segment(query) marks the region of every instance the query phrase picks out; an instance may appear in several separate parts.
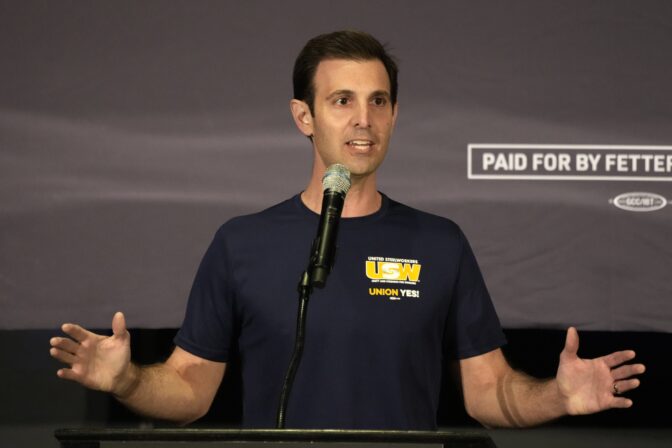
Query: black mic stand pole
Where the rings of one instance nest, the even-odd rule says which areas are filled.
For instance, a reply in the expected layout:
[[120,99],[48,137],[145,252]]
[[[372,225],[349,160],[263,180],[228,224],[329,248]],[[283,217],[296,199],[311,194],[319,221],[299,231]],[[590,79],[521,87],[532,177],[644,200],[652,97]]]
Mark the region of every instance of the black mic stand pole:
[[344,204],[345,196],[350,186],[350,174],[346,167],[336,163],[328,168],[323,178],[324,194],[317,235],[314,239],[307,270],[302,273],[298,286],[299,298],[299,305],[294,349],[282,388],[276,423],[276,429],[285,429],[287,404],[296,373],[302,357],[304,345],[307,309],[308,301],[314,286],[321,288],[325,287],[327,277],[333,265],[335,252],[335,245],[339,221]]
[[307,270],[302,275],[298,284],[299,300],[299,305],[294,349],[282,388],[276,423],[276,429],[285,429],[287,404],[296,373],[301,360],[304,346],[307,309],[308,301],[314,285],[320,288],[325,286],[327,277],[333,264],[335,252],[334,243],[336,239],[338,224],[346,193],[336,192],[326,192],[322,205],[322,211],[318,228],[318,234],[314,240]]
[[312,286],[309,273],[312,269],[312,258],[310,266],[302,275],[298,285],[299,297],[299,305],[297,318],[296,335],[294,349],[284,381],[280,399],[280,403],[277,415],[276,429],[285,429],[286,410],[289,397],[296,373],[301,360],[304,345],[307,308],[309,297],[312,292]]

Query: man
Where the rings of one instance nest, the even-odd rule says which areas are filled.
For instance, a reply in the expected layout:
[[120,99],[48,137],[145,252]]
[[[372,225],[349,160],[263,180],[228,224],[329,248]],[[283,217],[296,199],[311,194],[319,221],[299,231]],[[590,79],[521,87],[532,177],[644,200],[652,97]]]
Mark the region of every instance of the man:
[[74,324],[62,325],[69,338],[53,337],[51,355],[70,366],[58,371],[59,376],[114,395],[129,408],[152,417],[186,424],[207,413],[233,351],[239,349],[243,380],[244,426],[273,427],[282,382],[292,349],[297,298],[296,285],[305,266],[321,208],[323,175],[330,164],[341,163],[350,170],[353,182],[343,209],[336,262],[325,289],[314,291],[308,316],[305,352],[289,402],[287,427],[406,429],[435,429],[443,357],[455,358],[467,412],[485,426],[533,426],[567,414],[584,414],[633,404],[619,395],[640,385],[634,376],[645,371],[642,364],[625,364],[636,356],[629,350],[590,360],[577,358],[578,334],[570,327],[555,379],[537,380],[510,368],[499,348],[506,342],[473,254],[461,230],[449,220],[419,212],[389,199],[377,191],[376,173],[385,156],[398,112],[396,64],[377,40],[365,33],[346,31],[317,36],[308,42],[295,62],[294,97],[289,104],[297,128],[312,141],[314,160],[309,184],[302,194],[257,214],[231,220],[219,229],[201,264],[191,292],[185,320],[175,340],[176,348],[165,364],[141,367],[131,363],[128,334],[123,313],[114,314],[111,337],[98,336]]

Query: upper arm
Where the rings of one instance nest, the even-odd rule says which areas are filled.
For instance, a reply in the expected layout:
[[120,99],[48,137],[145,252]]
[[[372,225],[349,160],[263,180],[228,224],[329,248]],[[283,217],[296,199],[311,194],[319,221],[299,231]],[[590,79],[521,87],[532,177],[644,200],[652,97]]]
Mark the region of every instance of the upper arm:
[[171,355],[165,362],[166,366],[172,367],[189,386],[203,413],[207,412],[222,381],[226,368],[226,363],[211,361],[192,354],[177,346]]

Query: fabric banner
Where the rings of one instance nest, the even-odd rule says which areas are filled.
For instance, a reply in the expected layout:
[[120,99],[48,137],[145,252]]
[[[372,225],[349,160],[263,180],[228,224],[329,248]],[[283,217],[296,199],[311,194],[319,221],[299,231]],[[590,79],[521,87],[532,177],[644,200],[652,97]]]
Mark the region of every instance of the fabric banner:
[[388,44],[400,65],[399,116],[389,155],[379,174],[380,190],[398,201],[455,220],[469,238],[504,326],[511,328],[563,328],[571,324],[587,330],[672,331],[672,94],[672,3],[664,1],[466,1],[434,2],[388,1],[199,2],[129,1],[0,1],[0,329],[55,328],[67,320],[95,328],[108,328],[114,311],[123,310],[131,327],[177,327],[181,323],[191,282],[201,257],[219,225],[234,216],[259,210],[301,192],[308,180],[311,163],[310,143],[294,128],[289,112],[292,64],[301,47],[312,36],[342,28],[364,29]]

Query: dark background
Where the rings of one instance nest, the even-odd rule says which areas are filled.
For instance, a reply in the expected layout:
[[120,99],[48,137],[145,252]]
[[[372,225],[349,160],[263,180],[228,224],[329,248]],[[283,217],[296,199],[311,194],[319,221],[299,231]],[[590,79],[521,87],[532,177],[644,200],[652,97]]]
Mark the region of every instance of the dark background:
[[[75,384],[58,379],[55,373],[60,365],[48,356],[48,340],[54,331],[0,331],[0,377],[2,381],[0,416],[0,434],[5,446],[56,447],[57,443],[52,434],[56,428],[77,427],[160,427],[171,426],[163,422],[146,420],[131,413],[106,394],[86,390]],[[627,394],[634,402],[634,406],[626,410],[610,410],[597,415],[566,417],[545,425],[541,435],[530,429],[514,432],[491,432],[500,448],[511,446],[565,446],[566,442],[578,446],[665,446],[672,440],[672,419],[668,408],[672,395],[667,386],[670,368],[669,348],[672,341],[671,334],[636,332],[588,332],[580,332],[580,357],[593,357],[630,347],[637,352],[637,359],[647,365],[640,388]],[[558,355],[564,345],[565,332],[553,330],[505,329],[509,342],[504,351],[512,365],[540,378],[553,376],[557,367]],[[236,364],[231,364],[210,412],[193,427],[237,427],[241,416],[240,377]],[[150,363],[162,361],[172,350],[172,339],[176,329],[149,330],[131,328],[133,357],[137,362]],[[463,409],[461,397],[450,375],[446,372],[438,417],[439,426],[443,428],[480,428],[479,424],[468,417]],[[620,434],[617,441],[610,441],[604,434]],[[617,431],[627,430],[625,435]]]

